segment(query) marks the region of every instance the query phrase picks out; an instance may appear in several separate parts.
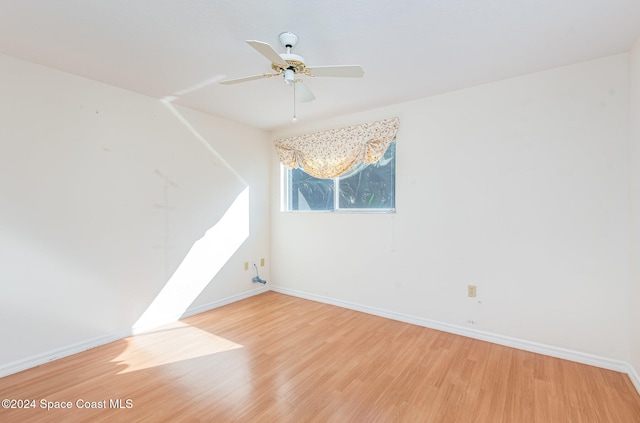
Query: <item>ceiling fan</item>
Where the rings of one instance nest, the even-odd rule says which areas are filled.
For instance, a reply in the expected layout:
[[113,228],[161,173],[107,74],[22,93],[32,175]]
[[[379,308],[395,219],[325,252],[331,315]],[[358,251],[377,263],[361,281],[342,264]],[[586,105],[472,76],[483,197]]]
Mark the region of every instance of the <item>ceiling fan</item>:
[[271,67],[275,72],[219,81],[221,85],[228,85],[277,76],[282,76],[286,84],[293,86],[296,91],[295,97],[304,102],[313,101],[315,97],[308,87],[302,83],[302,79],[295,77],[300,74],[310,77],[345,77],[356,78],[364,76],[364,69],[359,65],[308,66],[306,66],[304,58],[291,52],[298,42],[298,36],[290,32],[282,32],[278,37],[280,42],[286,50],[286,53],[279,53],[267,43],[254,40],[246,40],[247,43],[271,62]]

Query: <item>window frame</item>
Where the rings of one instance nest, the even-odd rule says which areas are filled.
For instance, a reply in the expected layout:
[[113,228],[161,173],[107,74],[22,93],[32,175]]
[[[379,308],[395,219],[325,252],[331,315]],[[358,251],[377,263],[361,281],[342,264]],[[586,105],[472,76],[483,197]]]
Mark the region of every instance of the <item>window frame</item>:
[[[333,182],[333,209],[322,210],[304,209],[302,210],[298,209],[296,210],[292,209],[292,193],[290,188],[292,183],[292,171],[279,162],[280,168],[280,179],[281,183],[280,196],[280,211],[287,213],[343,213],[348,214],[352,213],[359,214],[395,214],[397,209],[396,200],[396,169],[394,164],[393,191],[393,199],[394,207],[386,208],[348,208],[340,207],[340,184],[341,176],[329,179]],[[394,154],[394,163],[397,158],[397,149]],[[395,144],[395,140],[392,142]]]

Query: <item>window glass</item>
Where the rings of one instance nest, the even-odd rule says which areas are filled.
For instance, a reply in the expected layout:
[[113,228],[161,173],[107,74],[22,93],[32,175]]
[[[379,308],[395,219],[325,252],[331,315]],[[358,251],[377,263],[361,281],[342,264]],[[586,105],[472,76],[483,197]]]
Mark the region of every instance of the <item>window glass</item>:
[[334,183],[332,179],[319,179],[307,174],[300,168],[289,170],[290,175],[289,210],[334,210]]
[[349,172],[339,178],[339,208],[356,209],[393,209],[395,206],[395,143],[391,143],[384,156],[376,163],[369,165],[363,165],[352,174]]

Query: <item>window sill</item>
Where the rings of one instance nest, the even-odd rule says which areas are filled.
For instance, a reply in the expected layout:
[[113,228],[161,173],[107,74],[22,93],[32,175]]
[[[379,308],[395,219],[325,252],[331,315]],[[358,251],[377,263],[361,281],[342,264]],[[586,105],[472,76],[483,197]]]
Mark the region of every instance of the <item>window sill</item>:
[[326,214],[330,213],[337,214],[396,214],[396,208],[392,209],[350,209],[328,210],[279,210],[283,213],[298,213],[311,214],[322,213]]

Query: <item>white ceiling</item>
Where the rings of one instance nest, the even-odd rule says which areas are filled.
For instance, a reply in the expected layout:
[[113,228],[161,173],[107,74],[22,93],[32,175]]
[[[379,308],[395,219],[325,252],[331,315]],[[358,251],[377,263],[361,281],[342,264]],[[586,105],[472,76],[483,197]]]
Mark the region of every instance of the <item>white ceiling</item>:
[[244,42],[249,39],[262,40],[281,52],[278,33],[292,31],[301,38],[294,52],[304,57],[307,65],[360,64],[366,70],[362,79],[314,78],[306,81],[318,100],[297,105],[299,120],[314,120],[342,113],[364,110],[626,51],[640,34],[640,0],[297,0],[0,0],[0,52],[160,99],[175,95],[173,102],[267,130],[290,124],[293,109],[291,88],[275,78],[222,87],[218,80],[270,72],[270,63]]

